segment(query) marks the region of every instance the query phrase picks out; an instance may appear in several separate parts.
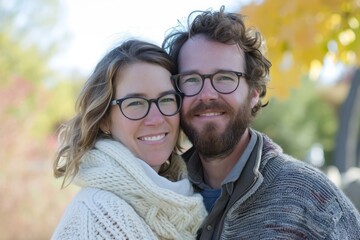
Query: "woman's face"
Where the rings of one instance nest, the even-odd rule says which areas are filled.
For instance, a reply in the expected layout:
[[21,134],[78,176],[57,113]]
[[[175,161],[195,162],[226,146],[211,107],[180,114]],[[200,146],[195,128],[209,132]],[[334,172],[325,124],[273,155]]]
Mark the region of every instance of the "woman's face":
[[[147,163],[158,172],[161,165],[168,159],[172,152],[177,141],[179,132],[179,114],[172,116],[166,116],[162,115],[155,103],[151,103],[150,109],[147,115],[143,118],[139,120],[131,120],[124,116],[118,105],[111,106],[110,114],[106,122],[108,128],[104,130],[110,130],[113,138],[118,141],[124,144],[133,154]],[[114,99],[120,99],[126,97],[133,96],[142,97],[148,99],[156,99],[160,96],[169,91],[175,91],[170,79],[171,73],[164,68],[158,65],[141,62],[137,62],[129,65],[123,68],[118,72],[116,80],[116,91]]]

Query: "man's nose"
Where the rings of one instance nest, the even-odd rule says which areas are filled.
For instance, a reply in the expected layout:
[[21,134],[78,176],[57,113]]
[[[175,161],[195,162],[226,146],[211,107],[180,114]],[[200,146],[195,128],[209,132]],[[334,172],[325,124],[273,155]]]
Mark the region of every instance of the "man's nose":
[[218,98],[218,93],[214,88],[211,83],[210,78],[205,78],[203,87],[199,93],[199,98],[204,101],[214,100]]

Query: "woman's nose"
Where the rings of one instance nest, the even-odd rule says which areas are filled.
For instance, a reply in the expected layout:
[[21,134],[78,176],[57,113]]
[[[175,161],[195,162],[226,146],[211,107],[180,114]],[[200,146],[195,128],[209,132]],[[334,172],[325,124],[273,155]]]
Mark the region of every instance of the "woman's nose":
[[145,118],[145,124],[148,125],[158,125],[164,122],[164,120],[165,116],[161,113],[157,106],[153,101],[150,106],[149,112]]

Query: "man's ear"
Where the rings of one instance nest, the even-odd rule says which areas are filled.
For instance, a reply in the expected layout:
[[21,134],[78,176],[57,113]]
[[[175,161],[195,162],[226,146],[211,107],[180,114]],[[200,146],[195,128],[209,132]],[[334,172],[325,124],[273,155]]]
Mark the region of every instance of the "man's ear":
[[251,88],[250,93],[250,101],[251,109],[257,104],[259,100],[260,90],[257,88]]

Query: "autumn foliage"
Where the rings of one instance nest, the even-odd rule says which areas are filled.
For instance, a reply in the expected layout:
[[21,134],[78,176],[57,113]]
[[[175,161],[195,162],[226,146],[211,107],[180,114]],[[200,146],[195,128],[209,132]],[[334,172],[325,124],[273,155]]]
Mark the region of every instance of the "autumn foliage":
[[311,1],[295,0],[288,1],[278,0],[255,1],[255,2],[242,8],[241,12],[247,17],[248,25],[258,28],[266,38],[268,50],[267,56],[271,61],[273,65],[271,69],[271,83],[269,91],[270,95],[283,99],[287,97],[292,89],[297,88],[300,84],[300,79],[305,75],[312,74],[311,76],[315,81],[318,76],[318,73],[323,65],[324,58],[327,57],[335,63],[340,61],[349,65],[360,65],[360,60],[359,56],[360,48],[360,2],[355,0],[315,0]]

